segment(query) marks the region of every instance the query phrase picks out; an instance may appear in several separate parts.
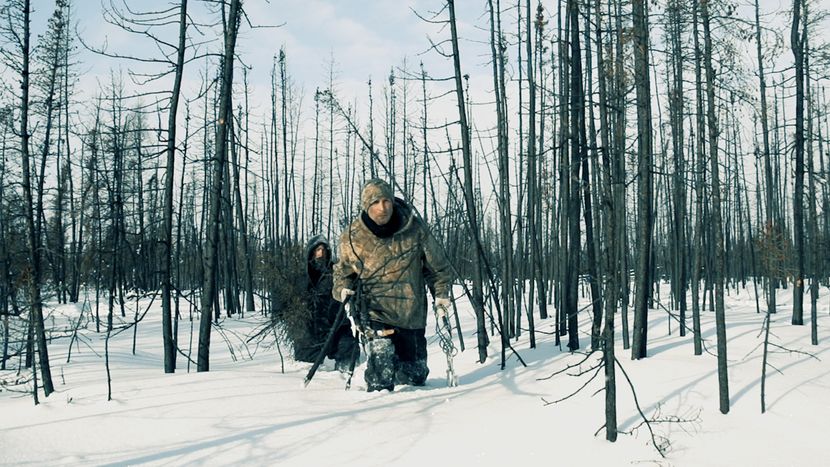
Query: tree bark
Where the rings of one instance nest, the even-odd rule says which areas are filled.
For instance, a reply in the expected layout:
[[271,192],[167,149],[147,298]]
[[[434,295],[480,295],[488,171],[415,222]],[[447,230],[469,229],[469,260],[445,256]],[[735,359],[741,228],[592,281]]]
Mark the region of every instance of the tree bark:
[[652,194],[653,190],[652,173],[652,160],[653,154],[652,141],[651,101],[648,53],[649,41],[645,0],[636,0],[632,2],[634,37],[635,84],[636,90],[638,141],[638,236],[637,260],[635,274],[636,282],[636,290],[632,352],[633,360],[647,357],[648,299],[651,286],[650,267],[653,222],[652,217]]
[[712,183],[712,229],[714,233],[715,263],[713,274],[715,293],[715,310],[718,360],[719,406],[721,413],[726,414],[730,408],[728,378],[728,370],[724,294],[724,244],[721,214],[721,190],[719,174],[718,143],[719,132],[717,124],[715,108],[715,76],[712,64],[712,45],[708,4],[709,0],[701,0],[700,4],[704,35],[704,59],[707,87],[707,118],[709,142],[709,152]]
[[24,0],[23,5],[21,56],[22,67],[21,74],[20,141],[22,176],[27,243],[29,258],[29,278],[27,286],[29,295],[29,300],[32,311],[31,315],[34,322],[34,331],[38,346],[38,353],[44,394],[47,398],[54,390],[51,374],[43,316],[43,305],[41,295],[41,278],[42,274],[40,234],[36,226],[41,223],[35,221],[35,216],[40,217],[34,210],[34,203],[32,190],[29,143],[30,137],[28,125],[29,111],[29,88],[30,38],[30,0]]
[[185,45],[187,26],[187,0],[181,0],[179,8],[179,38],[177,52],[176,67],[168,117],[166,153],[166,169],[165,176],[163,225],[162,255],[162,332],[164,352],[164,373],[174,373],[176,366],[176,349],[177,345],[173,333],[171,300],[172,290],[173,199],[176,141],[177,117],[181,85],[183,76]]
[[472,299],[477,321],[477,329],[479,362],[483,363],[487,357],[487,347],[489,340],[486,330],[483,305],[482,278],[480,262],[481,248],[477,215],[473,190],[472,161],[472,153],[466,109],[460,62],[454,0],[447,0],[449,15],[453,56],[455,87],[462,143],[462,153],[464,161],[464,195],[467,211],[468,227],[477,247],[472,267]]
[[205,270],[201,301],[201,314],[197,364],[197,371],[209,371],[210,334],[212,321],[212,309],[214,301],[217,297],[216,282],[218,260],[220,211],[224,169],[226,163],[228,122],[233,78],[233,68],[236,39],[240,20],[241,0],[231,0],[227,30],[225,36],[221,80],[219,109],[215,143],[216,147],[212,167],[212,182],[207,229],[207,238],[204,257]]
[[801,35],[801,19],[803,0],[793,0],[793,17],[791,31],[791,49],[794,58],[795,80],[795,103],[794,164],[793,168],[795,175],[793,198],[793,237],[795,260],[792,321],[792,325],[803,325],[804,273],[804,224],[803,213],[804,191],[804,67],[803,41]]

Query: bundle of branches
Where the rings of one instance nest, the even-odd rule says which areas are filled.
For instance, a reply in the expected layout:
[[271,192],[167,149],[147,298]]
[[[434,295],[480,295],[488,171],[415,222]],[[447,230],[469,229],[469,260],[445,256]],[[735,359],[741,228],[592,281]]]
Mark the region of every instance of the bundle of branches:
[[[287,246],[265,258],[260,264],[263,269],[261,276],[265,282],[263,289],[269,292],[270,316],[269,328],[274,330],[278,345],[285,344],[295,347],[299,343],[308,342],[311,338],[308,325],[312,317],[308,304],[307,283],[308,283],[304,248],[299,245]],[[264,335],[270,333],[260,332]]]

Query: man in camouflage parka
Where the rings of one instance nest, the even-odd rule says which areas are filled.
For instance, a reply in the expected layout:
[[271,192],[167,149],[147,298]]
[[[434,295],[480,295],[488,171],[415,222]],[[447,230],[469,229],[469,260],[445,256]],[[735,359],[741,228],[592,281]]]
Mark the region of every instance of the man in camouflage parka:
[[426,286],[434,292],[436,306],[446,308],[449,304],[449,290],[451,283],[450,267],[441,249],[420,218],[405,201],[394,197],[391,187],[383,180],[373,179],[366,182],[361,193],[362,213],[341,234],[339,246],[339,260],[334,269],[333,297],[342,302],[355,293],[355,287],[360,287],[361,306],[368,311],[368,323],[362,323],[367,329],[361,330],[368,340],[367,347],[368,358],[365,376],[368,391],[388,389],[393,390],[395,384],[424,385],[428,373],[425,331],[427,318]]

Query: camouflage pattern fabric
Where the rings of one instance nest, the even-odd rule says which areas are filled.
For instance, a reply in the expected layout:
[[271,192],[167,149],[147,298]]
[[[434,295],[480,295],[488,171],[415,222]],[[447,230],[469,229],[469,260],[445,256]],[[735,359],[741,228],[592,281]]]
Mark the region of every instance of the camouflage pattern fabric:
[[448,298],[451,279],[450,266],[443,252],[422,221],[403,200],[396,198],[393,207],[402,217],[401,228],[389,238],[381,238],[372,233],[359,216],[341,235],[339,246],[339,262],[334,265],[334,285],[332,296],[339,301],[342,288],[352,288],[359,277],[370,319],[390,326],[408,329],[422,329],[426,327],[427,313],[426,292],[427,280],[434,291],[436,297]]
[[367,362],[367,366],[364,377],[367,384],[367,391],[394,390],[395,374],[395,355],[394,346],[390,338],[376,338],[368,341],[367,350],[368,357]]
[[396,353],[394,342],[389,338],[375,338],[369,340],[367,344],[367,351],[368,355],[367,366],[364,376],[367,384],[367,391],[393,390],[395,385],[423,386],[426,381],[429,371],[425,357],[411,361],[401,361]]

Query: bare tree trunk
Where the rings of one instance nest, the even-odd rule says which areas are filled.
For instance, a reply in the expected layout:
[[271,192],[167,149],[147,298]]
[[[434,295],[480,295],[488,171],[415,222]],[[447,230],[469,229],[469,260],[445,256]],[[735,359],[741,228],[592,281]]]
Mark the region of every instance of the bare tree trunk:
[[[279,53],[279,60],[281,91],[281,122],[282,136],[283,158],[283,172],[284,202],[284,219],[287,244],[293,244],[289,209],[291,196],[290,190],[291,186],[289,182],[288,143],[287,95],[287,82],[285,58],[285,53],[282,47]],[[293,171],[291,175],[293,178]]]
[[[270,227],[270,236],[272,240],[272,250],[274,262],[276,261],[277,249],[281,244],[279,227],[280,213],[280,180],[278,163],[277,112],[277,72],[276,70],[277,64],[275,56],[275,63],[273,64],[271,80],[271,122],[270,135],[271,157],[269,161],[270,166],[268,171],[271,188],[268,192],[270,195],[271,208],[272,212],[268,219]],[[277,268],[277,263],[272,266]]]
[[[535,280],[537,292],[540,319],[548,318],[547,305],[547,295],[545,289],[544,269],[542,264],[543,254],[541,242],[542,234],[541,220],[538,214],[541,201],[539,191],[538,169],[539,165],[536,144],[536,100],[537,84],[534,78],[534,56],[532,45],[531,11],[530,0],[527,0],[526,5],[527,14],[526,23],[526,46],[527,58],[526,69],[528,85],[528,125],[527,148],[527,161],[528,166],[527,179],[528,192],[527,196],[528,202],[528,238],[530,245],[531,269],[531,280]],[[535,25],[538,32],[544,25],[538,20]],[[537,10],[537,16],[541,14],[541,10]],[[527,305],[532,309],[532,302]],[[533,315],[530,311],[528,320]],[[540,47],[537,39],[536,47]]]
[[0,315],[3,319],[3,325],[2,356],[0,356],[0,370],[6,370],[6,362],[9,357],[8,353],[9,343],[9,299],[13,293],[13,288],[8,247],[8,237],[9,223],[11,218],[5,194],[6,184],[1,181],[6,180],[7,170],[6,150],[8,132],[9,128],[3,123],[2,130],[2,141],[0,141]]
[[176,67],[168,117],[166,153],[166,163],[163,216],[162,238],[162,297],[162,329],[164,352],[164,373],[174,373],[176,366],[176,341],[173,334],[171,298],[172,290],[173,220],[173,199],[176,141],[177,117],[181,86],[183,76],[185,44],[187,28],[187,0],[181,0],[179,8],[179,37],[177,53]]
[[9,339],[10,335],[9,328],[9,313],[6,311],[3,315],[3,343],[2,360],[0,360],[0,370],[6,370],[7,368],[6,362],[9,358]]
[[[255,311],[254,296],[253,263],[254,265],[254,252],[250,245],[249,225],[247,221],[247,206],[243,205],[240,184],[239,166],[240,166],[238,154],[234,152],[233,163],[234,181],[233,183],[237,208],[237,221],[239,225],[240,237],[242,244],[244,275],[245,299],[245,311],[250,312]],[[248,126],[249,111],[248,96],[247,68],[243,69],[245,84],[245,136],[246,140],[243,153],[245,158],[246,173],[247,175],[247,166],[249,158],[249,136],[250,134]],[[245,185],[246,194],[245,199],[248,199],[247,191],[248,187],[246,174],[246,182]],[[240,127],[242,117],[240,114]]]
[[[567,83],[571,72],[567,49],[569,20],[570,16],[567,9],[571,3],[566,3],[566,12],[562,13],[562,2],[559,2],[557,18],[558,24],[558,64],[560,77],[558,81],[559,95],[559,104],[558,158],[559,162],[558,172],[560,177],[559,190],[559,197],[557,205],[558,223],[559,230],[558,235],[559,243],[557,264],[559,268],[557,276],[559,290],[557,314],[556,319],[556,345],[561,348],[561,337],[567,333],[567,320],[570,304],[574,299],[569,291],[570,271],[569,226],[568,222],[569,204],[571,193],[570,185],[577,180],[568,172],[571,165],[569,158],[571,147],[568,143],[571,129],[569,108],[568,104],[571,90]],[[562,24],[563,16],[565,20],[564,29]]]
[[676,0],[671,3],[670,18],[670,31],[671,57],[669,58],[671,71],[670,110],[670,117],[672,133],[672,147],[674,167],[673,182],[673,247],[672,251],[673,269],[672,283],[675,301],[679,307],[680,335],[686,336],[686,313],[687,269],[686,208],[686,179],[684,145],[685,141],[684,122],[683,54],[681,30],[684,22],[681,16],[682,3]]
[[[230,103],[233,78],[233,64],[237,33],[240,20],[241,0],[231,0],[228,25],[225,37],[221,79],[219,111],[212,171],[213,176],[209,209],[205,255],[205,271],[201,301],[201,315],[197,363],[197,371],[209,371],[210,334],[212,319],[211,309],[216,297],[216,277],[218,261],[219,223],[224,170],[226,164],[228,120],[230,113]],[[230,223],[230,218],[224,220]]]
[[[224,168],[222,194],[222,202],[220,218],[220,245],[224,248],[220,248],[220,256],[224,273],[222,277],[225,284],[224,291],[225,311],[228,318],[238,313],[239,305],[238,286],[236,237],[233,230],[234,221],[233,210],[233,201],[231,184],[232,180],[229,166],[235,162],[236,156],[236,144],[234,120],[232,106],[229,101],[227,128],[228,147],[226,148],[226,161]],[[231,155],[227,156],[227,151],[230,151]]]
[[712,228],[714,232],[715,262],[715,269],[713,275],[715,290],[715,309],[718,359],[719,405],[721,413],[725,414],[729,412],[730,404],[729,398],[727,349],[724,296],[724,245],[721,214],[721,190],[719,174],[718,142],[719,132],[717,124],[715,108],[715,76],[712,64],[712,46],[708,5],[709,0],[701,0],[700,4],[704,35],[704,59],[707,87],[707,114],[709,145],[709,151],[712,185]]
[[[83,250],[82,246],[84,225],[83,224],[85,201],[82,197],[80,210],[76,210],[75,182],[72,167],[72,154],[70,150],[70,120],[69,105],[71,94],[69,66],[69,58],[71,43],[71,34],[63,34],[62,63],[64,67],[62,90],[62,98],[64,121],[63,129],[64,133],[63,145],[65,153],[66,163],[64,172],[68,182],[68,190],[71,240],[70,244],[68,261],[63,261],[64,275],[68,269],[68,283],[65,288],[68,293],[68,300],[73,303],[78,303],[80,276],[80,257]],[[65,18],[68,24],[71,20],[71,4],[66,4],[65,9]],[[80,174],[80,185],[82,188],[84,181],[84,174],[81,167]],[[83,160],[82,153],[79,160]],[[78,218],[80,212],[80,222]],[[58,231],[62,234],[62,229]]]
[[624,39],[624,31],[622,23],[622,1],[615,2],[615,25],[614,29],[616,33],[614,71],[614,97],[613,101],[614,115],[614,124],[613,167],[614,179],[618,181],[614,186],[614,205],[621,207],[615,210],[617,233],[617,249],[613,252],[619,264],[619,271],[617,287],[620,294],[621,314],[621,329],[624,349],[630,348],[630,338],[628,313],[629,301],[629,283],[628,238],[626,226],[626,184],[621,182],[625,180],[626,140],[626,103],[625,70],[623,44]]
[[803,216],[804,194],[804,103],[805,99],[804,86],[804,49],[800,23],[803,5],[803,0],[793,0],[793,17],[791,31],[791,48],[794,58],[795,80],[796,93],[795,100],[794,165],[795,179],[793,197],[793,235],[795,259],[795,273],[793,289],[792,325],[803,325],[804,265],[804,223]]
[[649,44],[648,31],[648,24],[644,0],[634,0],[632,3],[633,9],[635,79],[638,126],[638,240],[636,276],[636,293],[632,350],[632,359],[646,358],[647,354],[648,300],[651,286],[650,265],[652,242],[653,217],[652,196],[653,191],[652,172],[652,133],[651,102],[648,51]]
[[[500,26],[500,5],[497,0],[494,8],[493,0],[488,0],[488,5],[490,20],[490,43],[493,71],[493,79],[495,92],[497,123],[497,142],[499,181],[500,248],[501,276],[502,322],[506,327],[502,329],[501,336],[503,341],[511,337],[515,334],[511,329],[513,306],[513,283],[515,279],[513,271],[513,250],[510,189],[510,179],[508,155],[507,110],[504,80],[504,62]],[[502,358],[507,345],[502,345]]]
[[[597,257],[597,253],[601,240],[600,236],[595,236],[595,226],[600,227],[600,221],[593,205],[599,206],[598,196],[601,189],[598,174],[599,170],[598,165],[597,134],[594,115],[593,97],[593,71],[590,21],[586,20],[586,26],[584,30],[585,58],[586,77],[584,86],[588,89],[582,92],[581,109],[582,118],[580,144],[583,148],[582,169],[582,181],[584,216],[586,240],[588,282],[590,287],[592,304],[591,348],[596,351],[601,349],[602,320],[603,316],[602,293],[599,282],[601,274]],[[590,17],[590,6],[586,5],[586,18]],[[588,123],[587,136],[585,125],[586,118]],[[589,172],[589,166],[593,166],[593,172]],[[589,111],[586,117],[586,105]]]
[[[22,66],[21,75],[20,140],[23,194],[24,198],[24,206],[30,270],[28,283],[29,301],[32,311],[31,315],[34,322],[34,330],[38,345],[38,349],[44,393],[47,398],[54,390],[50,368],[43,316],[43,306],[41,296],[41,280],[42,274],[40,234],[36,226],[40,225],[40,221],[35,221],[36,214],[33,199],[30,162],[29,141],[30,137],[28,125],[29,105],[29,80],[30,44],[30,0],[24,0],[22,6],[22,25],[21,62]],[[38,192],[42,193],[42,183]]]
[[[424,194],[422,212],[424,222],[428,224],[431,218],[428,213],[428,209],[430,205],[428,195],[427,197],[428,187],[432,187],[428,182],[432,182],[432,178],[428,176],[430,164],[429,162],[430,152],[427,133],[428,117],[428,103],[426,83],[427,76],[422,61],[420,64],[420,74],[422,89],[422,113],[421,128],[423,144],[423,154],[422,187]],[[434,190],[432,193],[432,200],[434,205],[435,197]],[[433,215],[437,216],[434,210]]]
[[[62,106],[59,104],[56,141],[57,145],[55,152],[56,160],[56,191],[54,222],[53,241],[51,246],[53,258],[54,284],[58,303],[67,303],[66,274],[66,250],[63,218],[68,179],[62,162],[63,150],[62,145],[65,141],[62,136],[61,111]],[[47,249],[50,245],[49,238],[49,228],[47,225]],[[67,159],[67,167],[70,159]]]
[[57,213],[57,231],[55,236],[60,236],[62,240],[50,242],[48,228],[43,226],[46,221],[43,201],[47,162],[52,152],[51,146],[56,117],[58,121],[58,142],[56,168],[57,166],[58,204],[62,203],[63,180],[61,174],[60,151],[60,115],[55,117],[55,111],[60,111],[60,104],[56,101],[58,84],[58,72],[62,65],[61,60],[63,56],[61,48],[64,44],[63,38],[66,24],[63,14],[64,5],[63,1],[58,1],[54,12],[49,21],[49,30],[46,36],[44,48],[48,55],[48,77],[46,83],[45,116],[46,120],[40,162],[40,169],[37,173],[38,181],[36,193],[37,198],[35,209],[37,214],[36,219],[37,244],[44,249],[47,262],[51,264],[54,272],[53,276],[57,290],[57,298],[59,302],[65,302],[65,295],[63,291],[62,268],[61,264],[64,257],[62,236],[63,236],[60,207]]
[[702,345],[700,315],[701,309],[701,293],[700,289],[701,273],[704,251],[704,230],[703,226],[705,189],[705,156],[706,152],[705,143],[705,122],[703,98],[702,55],[699,38],[699,12],[696,4],[693,14],[693,35],[695,55],[695,126],[697,134],[693,135],[696,149],[695,154],[696,165],[695,176],[695,223],[694,238],[692,248],[694,255],[692,267],[692,278],[691,282],[693,298],[692,302],[693,324],[693,335],[694,355],[702,355]]
[[487,348],[489,341],[486,330],[483,305],[482,280],[480,261],[482,252],[479,235],[479,229],[473,189],[472,164],[472,153],[462,79],[455,13],[454,0],[446,0],[449,10],[454,69],[454,75],[462,141],[462,152],[464,160],[464,195],[467,211],[468,227],[477,247],[477,251],[473,261],[472,270],[472,300],[477,320],[477,329],[479,362],[483,363],[487,357]]
[[[525,238],[524,215],[517,215],[515,232],[516,244],[513,261],[516,279],[513,292],[515,299],[515,305],[516,313],[514,319],[517,339],[522,333],[522,310],[525,310],[530,319],[528,323],[530,348],[535,348],[535,326],[532,316],[532,301],[528,302],[531,306],[523,306],[523,299],[527,289],[528,268],[526,262],[521,260],[527,256]],[[524,135],[524,116],[521,111],[517,114],[518,136],[518,153],[513,170],[517,175],[517,201],[516,205],[517,213],[521,213],[521,209],[526,201],[526,194],[528,190],[527,184],[523,184],[519,175],[522,171],[522,166],[525,162],[525,155],[522,148],[522,139]],[[517,104],[519,109],[524,109],[523,92],[524,78],[522,66],[522,26],[523,22],[522,11],[522,0],[516,0],[517,20],[517,28],[516,35],[518,82]],[[527,61],[531,60],[533,55],[527,55]],[[527,7],[529,10],[531,4],[527,0]],[[533,37],[527,34],[527,38]],[[533,287],[531,286],[531,297]]]
[[[805,83],[805,99],[808,105],[807,114],[807,127],[806,174],[808,178],[808,191],[807,198],[808,202],[807,223],[809,246],[809,250],[813,252],[821,251],[819,240],[819,235],[817,215],[817,199],[819,195],[816,189],[815,179],[813,146],[814,134],[814,121],[821,121],[814,112],[810,67],[810,51],[808,37],[809,12],[808,7],[805,3],[804,8],[804,25],[802,33],[802,38],[804,61]],[[817,316],[818,285],[819,256],[811,254],[807,256],[806,273],[809,277],[811,336],[811,345],[818,345]]]
[[[188,103],[185,101],[185,132],[184,145],[182,153],[182,165],[181,169],[177,216],[178,222],[176,228],[175,260],[174,261],[176,273],[175,291],[176,291],[174,306],[175,306],[175,313],[173,316],[173,327],[172,336],[174,344],[174,351],[179,352],[178,339],[178,331],[180,316],[180,300],[182,296],[183,273],[182,260],[181,262],[183,243],[182,241],[184,224],[183,220],[184,202],[184,196],[187,189],[185,182],[185,175],[187,172],[187,157],[188,143],[190,135],[190,109]],[[192,283],[193,277],[189,275],[188,282]],[[188,353],[188,370],[190,363]],[[192,323],[192,314],[190,317]]]
[[314,140],[314,150],[312,191],[310,232],[313,234],[321,231],[321,222],[320,220],[321,210],[320,206],[322,197],[320,193],[322,182],[321,184],[320,177],[322,172],[320,168],[320,102],[321,93],[319,88],[315,90],[314,99],[315,110],[314,117],[314,125],[315,129]]
[[620,238],[616,232],[620,227],[617,223],[616,211],[624,209],[616,201],[613,187],[621,182],[616,179],[610,155],[610,138],[604,53],[605,44],[602,36],[603,26],[600,0],[595,0],[595,24],[599,92],[600,138],[602,146],[600,153],[601,159],[602,202],[600,203],[605,235],[605,239],[601,243],[601,257],[606,259],[604,276],[606,284],[604,296],[604,315],[605,321],[600,340],[600,347],[603,352],[603,362],[605,377],[605,422],[606,440],[616,442],[618,434],[616,399],[615,358],[615,316],[619,299],[619,278],[621,274],[618,252]]
[[[819,247],[825,250],[830,247],[830,188],[826,182],[822,187],[822,203],[823,221],[821,237],[823,240]],[[830,133],[830,119],[825,111],[823,116],[824,126],[824,131],[822,131],[822,127],[820,123],[817,134],[818,145],[819,167],[819,172],[825,174],[830,170],[830,160],[825,164],[826,148],[827,143],[822,136],[823,134],[825,139]],[[828,270],[830,270],[830,261],[825,256],[818,264],[819,269],[824,277],[828,277]],[[821,108],[826,109],[830,108],[827,104],[825,88],[821,88],[822,90]]]
[[[116,285],[116,275],[112,274],[110,277],[110,282],[108,299],[107,324],[107,329],[105,339],[105,347],[104,351],[105,363],[105,367],[107,378],[107,401],[112,401],[112,379],[109,354],[109,344],[113,326],[114,302],[116,293],[115,289]],[[113,257],[115,258],[117,254],[114,249]]]
[[[755,34],[760,96],[761,116],[762,150],[764,168],[766,213],[766,225],[765,232],[772,233],[778,232],[779,227],[778,214],[776,203],[775,188],[772,170],[769,135],[769,122],[767,104],[765,70],[761,42],[760,10],[758,0],[755,0]],[[776,305],[776,293],[778,282],[773,271],[767,270],[767,305],[768,313],[775,313]]]
[[567,262],[566,279],[564,284],[565,306],[563,311],[567,314],[568,346],[569,350],[574,351],[580,348],[578,325],[578,289],[581,249],[580,218],[580,184],[579,170],[585,154],[583,143],[585,139],[584,111],[579,23],[579,12],[576,0],[568,0],[567,4],[570,38],[570,104],[570,159],[567,173],[570,181],[567,200],[566,221],[568,225]]
[[[332,232],[333,204],[335,195],[334,190],[334,162],[335,158],[334,141],[334,109],[332,100],[329,104],[329,125],[328,129],[329,137],[328,165],[327,170],[329,186],[329,191],[327,211],[326,230],[326,238],[332,238]],[[329,70],[329,92],[333,92],[334,84],[334,61],[332,57]],[[375,155],[374,153],[369,156],[374,159]]]
[[138,246],[137,251],[133,250],[129,256],[130,262],[137,262],[132,273],[132,285],[137,292],[148,290],[149,284],[148,280],[151,257],[146,239],[146,221],[147,211],[145,205],[145,191],[143,177],[145,156],[142,152],[142,133],[144,129],[142,120],[139,116],[136,120],[136,127],[132,133],[133,141],[133,149],[136,153],[131,165],[133,172],[133,179],[135,198],[134,216],[136,223],[137,237],[135,241]]
[[[126,233],[124,226],[124,210],[123,189],[125,151],[123,137],[127,130],[122,123],[122,99],[121,90],[113,83],[113,94],[111,98],[113,124],[111,125],[113,146],[112,177],[108,180],[107,191],[107,196],[109,212],[110,231],[107,238],[112,240],[110,261],[111,267],[109,274],[107,288],[108,297],[107,306],[107,331],[105,341],[105,365],[107,376],[108,401],[112,400],[112,383],[109,354],[109,343],[113,328],[113,320],[119,286],[122,281],[120,265],[123,259],[121,254],[123,238]],[[123,295],[118,298],[123,311],[124,299]]]
[[[101,128],[100,114],[102,109],[100,94],[96,103],[95,117],[92,134],[89,143],[91,151],[88,167],[91,182],[93,203],[92,214],[95,224],[95,248],[100,251],[103,247],[103,222],[101,208],[101,199],[99,185],[99,173],[97,168],[99,163],[100,136]],[[101,276],[103,269],[103,255],[98,254],[94,273],[95,279],[95,313],[96,333],[100,333],[100,297],[102,289]]]

